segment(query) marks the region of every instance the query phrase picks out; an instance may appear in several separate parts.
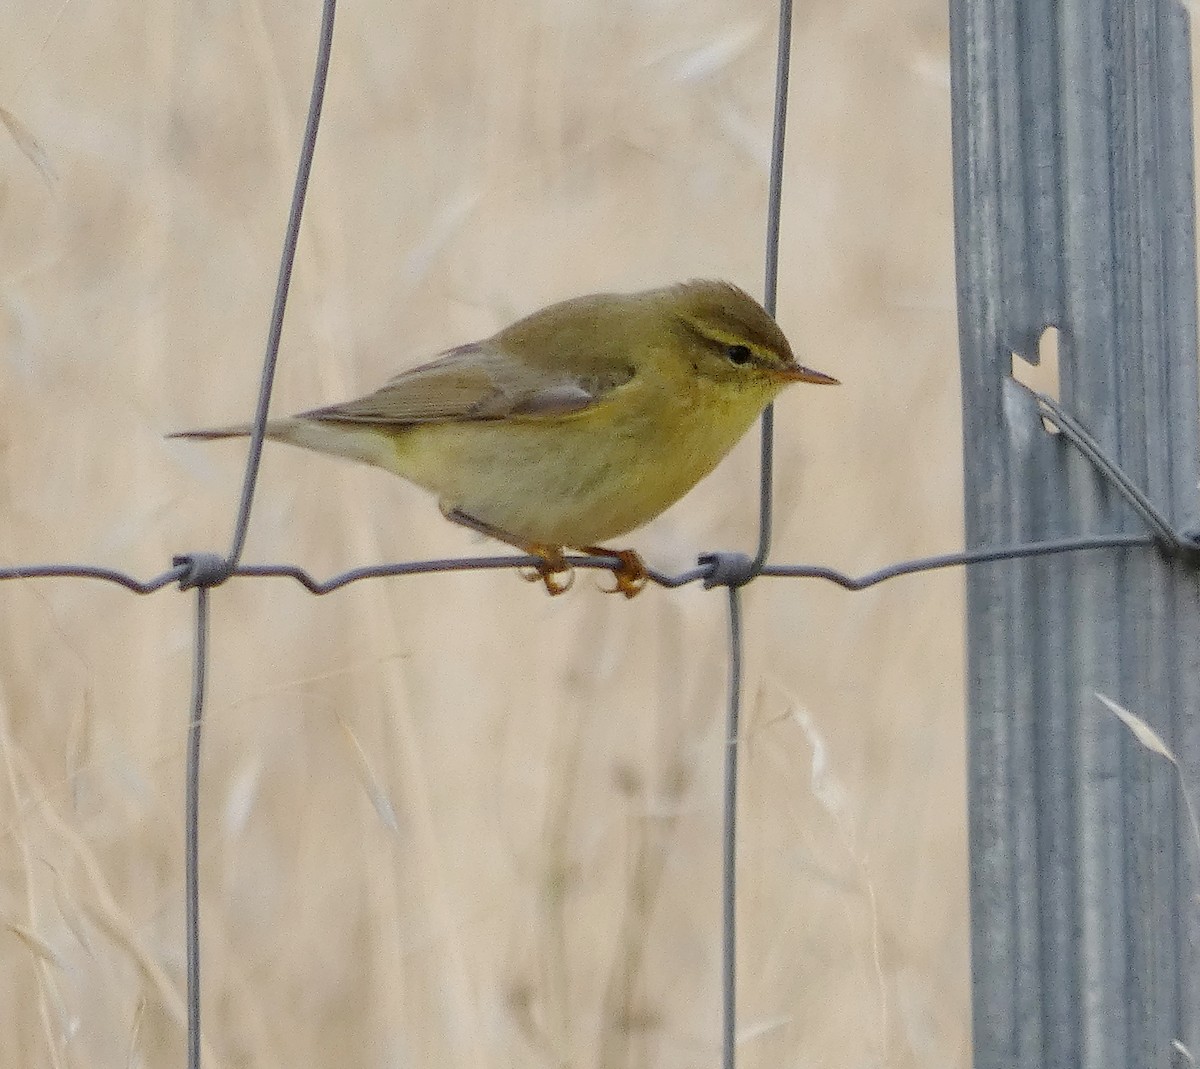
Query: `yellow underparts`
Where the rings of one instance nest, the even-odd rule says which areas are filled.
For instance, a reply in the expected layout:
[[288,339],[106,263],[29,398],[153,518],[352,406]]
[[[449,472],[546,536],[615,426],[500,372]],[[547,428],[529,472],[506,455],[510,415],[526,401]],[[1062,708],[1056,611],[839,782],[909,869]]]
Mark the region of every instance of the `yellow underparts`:
[[577,413],[476,422],[415,425],[383,434],[391,448],[361,458],[386,467],[433,492],[446,510],[455,508],[524,542],[577,547],[597,544],[635,529],[676,501],[704,477],[745,433],[776,388],[756,383],[733,391],[691,381],[686,392],[677,383],[640,375],[599,403]]

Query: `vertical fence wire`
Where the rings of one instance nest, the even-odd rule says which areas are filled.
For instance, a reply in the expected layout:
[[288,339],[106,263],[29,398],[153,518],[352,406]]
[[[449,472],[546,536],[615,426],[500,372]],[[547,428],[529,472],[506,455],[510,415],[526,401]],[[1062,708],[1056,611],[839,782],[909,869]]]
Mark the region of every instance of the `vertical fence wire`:
[[305,129],[303,136],[271,313],[269,330],[237,517],[227,561],[229,567],[236,565],[244,549],[265,436],[265,431],[291,279],[320,120],[332,48],[336,0],[324,0],[316,62]]
[[228,557],[218,564],[212,555],[198,555],[190,560],[193,572],[208,572],[203,578],[196,576],[197,606],[195,626],[193,683],[186,763],[184,839],[185,855],[185,934],[186,951],[187,1069],[200,1069],[202,1044],[199,894],[199,794],[202,721],[208,666],[209,588],[228,578],[238,563],[244,549],[260,463],[289,290],[320,121],[332,49],[336,0],[324,0],[310,100],[286,227],[261,376],[239,504]]
[[[764,307],[772,317],[776,313],[783,171],[790,68],[792,0],[780,0],[777,48],[776,77],[765,242]],[[769,557],[772,535],[774,436],[774,404],[767,406],[761,418],[760,467],[759,541],[754,560],[754,572],[760,571]]]
[[188,1069],[199,1069],[201,1058],[201,970],[199,916],[199,876],[198,869],[199,823],[198,819],[202,722],[207,676],[209,620],[209,588],[200,585],[196,590],[193,661],[193,681],[187,737],[185,799],[185,940],[186,962],[187,1050]]
[[722,923],[722,1069],[734,1069],[736,1058],[736,847],[739,728],[743,664],[743,644],[741,594],[739,586],[731,585],[726,588],[728,597],[729,649],[727,717],[724,740]]
[[[725,740],[722,845],[722,1069],[734,1069],[736,1058],[736,908],[738,723],[740,715],[743,645],[740,583],[732,581],[727,585],[729,621],[728,709]],[[777,306],[779,245],[790,66],[792,0],[780,0],[774,101],[765,240],[764,307],[774,317]],[[759,501],[759,539],[754,559],[744,574],[747,581],[764,567],[770,553],[773,511],[774,405],[768,405],[761,418]]]

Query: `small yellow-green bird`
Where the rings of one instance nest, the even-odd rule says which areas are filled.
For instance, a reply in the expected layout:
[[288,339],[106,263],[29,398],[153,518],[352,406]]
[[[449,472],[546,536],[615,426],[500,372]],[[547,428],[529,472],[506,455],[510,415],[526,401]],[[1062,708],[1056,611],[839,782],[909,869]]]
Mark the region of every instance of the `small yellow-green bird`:
[[[646,570],[634,550],[608,550],[598,545],[644,524],[679,499],[715,467],[784,386],[796,382],[836,384],[835,378],[799,365],[778,325],[754,299],[730,283],[694,281],[640,293],[586,295],[548,306],[481,341],[449,349],[433,361],[403,372],[366,397],[267,422],[266,438],[378,465],[434,493],[446,518],[516,547],[540,559],[536,575],[553,595],[570,587],[565,549],[619,558],[615,590],[632,598],[646,583]],[[249,424],[185,432],[174,437],[214,439],[249,435]]]

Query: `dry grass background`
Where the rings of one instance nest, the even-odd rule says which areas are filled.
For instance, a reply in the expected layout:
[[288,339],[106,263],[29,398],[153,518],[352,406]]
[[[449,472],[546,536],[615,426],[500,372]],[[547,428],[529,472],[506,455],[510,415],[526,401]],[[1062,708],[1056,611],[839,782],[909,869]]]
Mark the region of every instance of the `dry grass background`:
[[[719,1055],[719,792],[726,661],[724,597],[695,589],[607,599],[587,573],[563,599],[500,573],[369,582],[317,601],[287,582],[237,581],[215,593],[201,849],[208,1066],[712,1066]],[[38,140],[50,178],[0,129],[0,562],[89,561],[154,575],[179,551],[225,547],[240,481],[241,449],[162,441],[162,432],[250,414],[311,67],[318,6],[255,0],[229,5],[68,2],[0,6],[0,104]],[[557,297],[700,276],[723,276],[759,292],[776,25],[771,3],[711,0],[610,3],[442,0],[441,4],[344,3],[282,352],[275,411],[334,401]],[[854,595],[808,583],[762,580],[746,592],[748,639],[740,866],[742,1066],[966,1066],[968,1055],[960,576],[945,573]],[[778,316],[804,360],[844,379],[839,391],[792,390],[779,406],[777,560],[818,560],[854,570],[960,544],[960,449],[952,254],[947,43],[943,0],[815,0],[797,10]],[[182,1064],[182,777],[194,597],[60,581],[3,585],[0,608],[0,1066],[170,1066]],[[444,523],[422,493],[376,471],[269,447],[246,559],[295,561],[323,574],[360,563],[491,550]],[[750,439],[690,498],[633,539],[654,564],[686,567],[702,549],[753,545],[757,446]]]

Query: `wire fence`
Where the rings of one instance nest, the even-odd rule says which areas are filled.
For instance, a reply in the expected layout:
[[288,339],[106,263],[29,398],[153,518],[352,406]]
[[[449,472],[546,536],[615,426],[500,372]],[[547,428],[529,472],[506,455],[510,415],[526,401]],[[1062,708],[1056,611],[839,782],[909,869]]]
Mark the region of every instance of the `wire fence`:
[[[37,564],[0,568],[0,580],[84,579],[114,584],[143,596],[174,586],[195,592],[193,676],[187,749],[184,843],[187,1034],[187,1066],[194,1069],[201,1065],[199,862],[200,752],[209,662],[210,597],[213,589],[233,579],[290,579],[315,596],[329,594],[361,581],[426,574],[534,567],[538,559],[518,554],[405,561],[356,567],[322,579],[291,563],[249,564],[242,561],[252,509],[291,278],[332,53],[336,0],[324,0],[312,90],[281,257],[248,453],[228,553],[196,552],[175,556],[169,569],[146,579],[101,566],[67,563]],[[742,702],[743,629],[742,587],[764,578],[824,580],[850,591],[860,591],[892,579],[941,569],[1062,554],[1151,547],[1192,569],[1200,562],[1200,532],[1180,532],[1078,421],[1054,399],[1038,394],[1039,412],[1092,464],[1101,477],[1143,521],[1144,532],[1083,533],[1066,537],[980,548],[901,561],[858,576],[817,564],[786,564],[770,562],[773,505],[774,411],[768,407],[761,421],[758,546],[754,555],[717,551],[703,554],[695,567],[674,574],[649,569],[649,580],[670,590],[694,583],[726,591],[728,622],[728,695],[725,740],[722,843],[722,1067],[733,1069],[736,1056],[736,903],[739,716]],[[775,315],[792,27],[792,0],[780,0],[778,44],[765,249],[764,307]],[[569,556],[571,568],[616,570],[622,562],[606,556]]]

